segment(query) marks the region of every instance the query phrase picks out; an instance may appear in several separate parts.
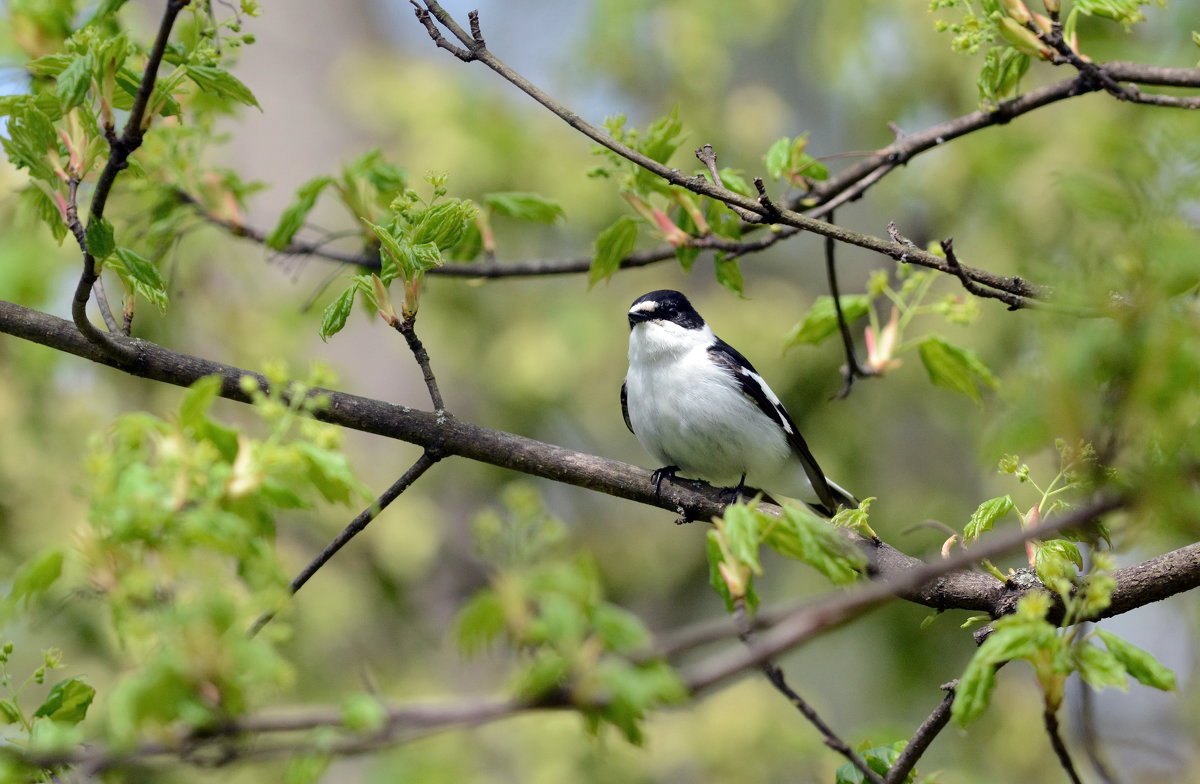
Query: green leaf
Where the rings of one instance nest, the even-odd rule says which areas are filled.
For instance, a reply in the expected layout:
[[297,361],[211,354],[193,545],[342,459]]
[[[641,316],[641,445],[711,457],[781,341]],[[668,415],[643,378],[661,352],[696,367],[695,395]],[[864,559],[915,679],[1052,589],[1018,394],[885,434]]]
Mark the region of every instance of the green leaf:
[[165,280],[154,263],[128,248],[118,247],[116,251],[116,258],[108,260],[107,265],[119,274],[128,289],[158,307],[161,311],[165,312],[168,302]]
[[13,724],[21,721],[21,713],[11,699],[0,699],[0,721],[4,724]]
[[216,66],[191,64],[186,66],[186,75],[202,90],[250,106],[261,109],[255,97],[248,87],[230,73]]
[[1037,543],[1035,553],[1035,571],[1039,579],[1046,585],[1059,592],[1072,590],[1074,578],[1083,565],[1081,554],[1074,543],[1064,539],[1056,539]]
[[982,658],[978,650],[961,677],[955,689],[955,696],[951,711],[952,717],[959,726],[965,726],[976,719],[986,710],[996,683],[995,664],[988,659]]
[[[886,776],[906,746],[908,741],[898,741],[893,744],[866,749],[860,752],[859,756],[869,769],[880,776]],[[854,764],[847,762],[839,767],[836,772],[835,784],[863,784],[866,780],[865,776]],[[915,780],[915,772],[910,772],[903,784],[907,784]]]
[[70,725],[77,724],[85,718],[88,709],[95,695],[95,689],[78,678],[69,678],[55,684],[42,704],[33,715],[38,718],[48,718],[54,721]]
[[974,512],[964,530],[963,538],[966,543],[974,540],[984,533],[992,529],[995,522],[1009,513],[1015,507],[1011,495],[1005,495],[987,500],[980,504]]
[[315,205],[317,198],[324,189],[334,183],[333,177],[325,176],[318,176],[301,185],[297,190],[292,202],[282,213],[278,223],[264,239],[264,244],[275,250],[281,250],[287,246],[302,226]]
[[43,593],[57,581],[61,575],[64,556],[62,550],[50,549],[38,553],[23,564],[12,579],[10,598],[14,600],[31,597]]
[[[964,726],[979,716],[986,709],[996,682],[995,669],[998,664],[1015,659],[1032,657],[1040,649],[1055,646],[1057,639],[1054,628],[1041,617],[1029,618],[1019,611],[1017,615],[1006,616],[996,622],[996,629],[976,651],[959,681],[951,715],[960,726]],[[1039,607],[1043,612],[1047,605],[1044,601]]]
[[515,689],[519,696],[532,699],[545,694],[559,687],[570,674],[570,664],[557,652],[543,648],[538,651],[518,680]]
[[361,489],[347,458],[339,451],[322,447],[310,442],[300,441],[293,445],[297,452],[304,458],[307,468],[304,476],[308,483],[315,487],[327,501],[338,503],[348,503],[353,493]]
[[1074,649],[1076,667],[1082,679],[1094,688],[1099,689],[1111,686],[1124,690],[1128,690],[1127,670],[1110,650],[1106,650],[1085,641]]
[[92,17],[88,23],[89,25],[115,14],[128,0],[102,0]]
[[57,77],[56,95],[64,113],[83,103],[91,83],[94,61],[90,54],[77,55],[63,71]]
[[1015,92],[1020,79],[1027,71],[1031,62],[1031,57],[1010,46],[997,46],[989,49],[985,56],[985,60],[977,81],[980,99],[985,104],[994,104]]
[[89,222],[85,231],[86,246],[89,253],[98,261],[102,261],[113,253],[116,248],[113,227],[104,217],[93,217]]
[[[801,344],[817,345],[838,331],[838,323],[836,309],[832,297],[825,295],[818,296],[802,321],[792,329],[785,341],[785,348]],[[865,295],[843,295],[840,300],[846,323],[850,325],[867,314],[870,304],[870,298]]]
[[622,260],[632,252],[636,244],[638,232],[638,222],[630,216],[621,216],[610,226],[600,233],[594,244],[593,256],[589,273],[589,286],[593,286],[599,281],[608,279],[618,270]]
[[1144,685],[1166,691],[1175,690],[1176,680],[1172,671],[1161,664],[1156,658],[1146,651],[1105,630],[1099,628],[1094,631],[1104,642],[1109,651],[1127,670],[1128,674]]
[[723,286],[739,296],[744,294],[744,281],[737,258],[727,258],[719,255],[715,260],[715,272],[716,280]]
[[24,66],[29,73],[39,76],[57,76],[79,59],[79,55],[63,54],[48,54],[28,62]]
[[482,200],[493,212],[520,220],[539,223],[550,224],[563,217],[565,213],[561,205],[536,193],[516,192],[495,192],[484,195]]
[[712,587],[724,601],[727,612],[732,612],[734,608],[734,602],[727,583],[718,568],[724,557],[718,537],[718,531],[710,529],[707,534],[706,545],[706,553],[709,566],[709,580]]
[[979,385],[996,388],[998,383],[995,377],[974,351],[951,344],[934,335],[930,335],[923,340],[919,347],[919,354],[932,383],[962,393],[977,402],[981,401]]
[[505,620],[503,608],[497,595],[492,589],[483,589],[477,593],[459,610],[455,623],[455,634],[459,649],[468,656],[473,656],[487,647],[498,637],[505,627]]
[[761,542],[759,513],[745,503],[736,503],[726,508],[721,527],[729,550],[732,556],[742,563],[748,566],[757,574],[762,574],[762,568],[758,558],[758,549]]
[[596,633],[605,644],[606,649],[620,653],[632,651],[646,645],[649,641],[649,634],[637,616],[615,605],[604,603],[594,609],[591,620]]
[[803,561],[817,570],[834,584],[843,585],[857,581],[866,564],[866,557],[841,533],[807,509],[789,505],[784,507],[783,517],[778,519],[764,517],[765,530],[763,538],[766,544],[784,556]]
[[476,218],[477,209],[473,203],[466,200],[452,199],[434,205],[425,210],[411,234],[410,241],[414,247],[428,243],[436,245],[439,250],[447,250],[457,244],[465,236]]
[[665,164],[678,148],[681,142],[682,123],[678,115],[677,106],[668,114],[656,120],[648,127],[642,140],[635,146],[643,153],[655,161]]
[[397,278],[410,279],[416,273],[416,264],[411,246],[404,242],[388,228],[363,219],[364,223],[369,227],[380,242],[383,252],[381,270],[379,277],[385,285]]
[[222,378],[218,373],[203,377],[193,383],[184,394],[179,407],[178,421],[183,428],[193,432],[205,428],[209,424],[208,413],[212,404],[218,398],[222,384]]
[[290,758],[283,773],[282,784],[318,784],[331,764],[332,758],[329,754],[313,753],[302,753]]
[[773,179],[782,179],[787,172],[791,156],[791,138],[783,137],[774,142],[768,150],[764,157],[764,162],[768,175]]
[[325,309],[319,334],[322,340],[326,341],[344,328],[352,309],[355,296],[358,286],[352,286],[347,289]]
[[387,720],[387,712],[385,708],[375,696],[364,693],[357,693],[348,696],[341,702],[340,709],[342,725],[347,729],[356,732],[376,732],[383,728]]

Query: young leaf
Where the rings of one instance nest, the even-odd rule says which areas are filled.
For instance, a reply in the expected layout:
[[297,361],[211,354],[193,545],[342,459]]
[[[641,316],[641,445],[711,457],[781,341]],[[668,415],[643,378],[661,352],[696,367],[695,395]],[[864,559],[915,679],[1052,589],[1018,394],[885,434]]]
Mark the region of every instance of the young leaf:
[[1082,679],[1094,688],[1099,689],[1111,686],[1124,690],[1128,690],[1127,672],[1124,666],[1110,650],[1106,650],[1085,641],[1074,648],[1076,666]]
[[85,718],[88,709],[95,695],[95,689],[78,678],[69,678],[55,684],[33,716],[48,718],[54,721],[72,725],[77,724]]
[[786,174],[791,154],[791,138],[783,137],[774,142],[768,150],[764,157],[764,162],[768,175],[773,179],[780,179]]
[[832,527],[809,511],[788,505],[784,507],[783,519],[771,520],[765,527],[764,542],[784,556],[803,561],[819,571],[834,584],[843,585],[856,581],[866,565],[865,556]]
[[149,260],[127,248],[119,247],[116,251],[116,258],[108,260],[107,265],[119,274],[128,289],[132,292],[141,296],[165,312],[168,302],[165,280],[156,266]]
[[727,612],[734,611],[734,602],[727,583],[720,570],[719,565],[723,560],[723,554],[718,537],[719,533],[715,530],[708,530],[706,542],[706,553],[709,565],[709,580],[712,587],[724,601]]
[[1010,495],[1006,495],[987,500],[980,504],[972,515],[964,530],[964,541],[969,542],[976,539],[985,532],[991,529],[996,521],[1003,517],[1014,508],[1014,502]]
[[563,208],[556,202],[534,193],[516,192],[496,192],[483,195],[483,201],[493,212],[520,220],[549,224],[553,223],[565,214]]
[[762,574],[762,568],[758,558],[758,549],[761,542],[759,514],[747,504],[739,503],[726,508],[721,527],[731,554],[734,558],[750,567],[755,573]]
[[612,276],[619,268],[621,261],[633,251],[637,240],[638,222],[630,216],[622,216],[598,236],[594,244],[593,256],[589,273],[589,287]]
[[1096,633],[1104,642],[1109,651],[1127,670],[1128,674],[1144,685],[1166,691],[1175,690],[1176,682],[1173,672],[1164,666],[1148,652],[1103,629],[1095,629]]
[[452,199],[434,205],[426,210],[422,215],[410,238],[411,243],[416,246],[432,242],[440,250],[446,250],[457,244],[466,234],[476,217],[477,209],[473,203],[466,200]]
[[998,386],[996,378],[974,351],[951,344],[931,334],[920,343],[919,352],[922,361],[933,384],[957,391],[977,402],[981,402],[979,384],[994,388]]
[[715,275],[718,282],[723,286],[739,296],[744,294],[744,281],[737,258],[726,258],[719,256],[715,261]]
[[16,600],[44,593],[61,575],[64,556],[61,550],[54,549],[41,552],[33,557],[21,566],[12,580],[10,598]]
[[58,76],[56,90],[56,95],[61,105],[61,110],[65,113],[83,102],[90,86],[94,63],[91,54],[85,54],[74,57],[70,63]]
[[301,185],[297,190],[292,202],[282,213],[278,223],[266,237],[263,242],[272,250],[281,250],[289,244],[296,233],[303,225],[308,215],[315,206],[316,200],[322,191],[334,182],[333,178],[326,176],[318,176]]
[[88,251],[97,261],[101,261],[113,253],[116,247],[115,243],[113,227],[105,218],[101,217],[90,220],[85,231],[86,246]]
[[216,66],[200,65],[187,65],[186,75],[203,91],[212,93],[221,97],[225,97],[246,105],[261,109],[255,97],[248,87],[230,73]]
[[380,277],[385,285],[398,277],[409,281],[417,272],[416,265],[411,246],[404,242],[386,227],[372,223],[364,219],[364,223],[371,229],[381,244],[383,251]]
[[357,291],[357,286],[350,286],[340,296],[325,309],[319,335],[323,341],[328,341],[328,338],[343,330],[353,306],[354,298]]
[[[817,345],[836,332],[838,328],[836,309],[832,297],[825,295],[818,296],[803,320],[795,326],[785,341],[785,346],[790,347],[799,344]],[[869,296],[864,295],[844,295],[840,299],[843,312],[848,326],[867,314],[870,302]]]

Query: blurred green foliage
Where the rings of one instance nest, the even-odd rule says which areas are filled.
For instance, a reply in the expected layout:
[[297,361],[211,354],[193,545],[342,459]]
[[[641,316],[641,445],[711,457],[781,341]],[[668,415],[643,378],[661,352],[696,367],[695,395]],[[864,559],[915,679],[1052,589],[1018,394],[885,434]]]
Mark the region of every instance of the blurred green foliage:
[[[876,377],[836,403],[841,355],[815,238],[798,236],[761,254],[715,261],[680,242],[680,232],[741,236],[736,216],[611,158],[491,77],[434,49],[409,19],[395,38],[336,49],[331,89],[291,81],[314,51],[292,43],[312,24],[299,0],[277,5],[189,6],[172,39],[145,141],[85,240],[134,300],[136,335],[245,367],[326,358],[352,390],[424,407],[420,370],[374,315],[389,308],[365,269],[340,296],[324,280],[351,271],[278,259],[209,226],[178,192],[233,226],[260,225],[276,250],[299,238],[381,256],[380,283],[402,280],[451,412],[471,421],[645,465],[617,407],[628,302],[651,288],[684,288],[721,336],[745,350],[781,394],[827,471],[872,505],[847,523],[913,553],[936,554],[947,534],[912,524],[937,520],[970,541],[988,528],[1063,513],[1096,481],[1134,492],[1137,504],[1110,529],[1122,563],[1200,539],[1194,476],[1200,411],[1196,244],[1200,157],[1193,116],[1088,95],[931,150],[838,211],[838,222],[878,235],[890,220],[923,247],[953,233],[963,262],[1051,287],[1058,301],[1095,317],[1038,309],[1013,313],[969,297],[952,277],[914,271],[852,249],[838,249],[844,306]],[[726,574],[769,605],[817,595],[862,567],[802,511],[772,522],[741,506],[711,531],[668,525],[669,514],[455,460],[444,461],[337,557],[257,639],[243,637],[252,619],[285,603],[287,581],[356,511],[409,464],[412,447],[330,430],[275,396],[259,394],[253,412],[216,399],[212,381],[181,394],[9,338],[0,342],[0,571],[4,584],[4,744],[63,750],[85,739],[122,742],[278,705],[338,704],[345,733],[374,732],[383,703],[487,694],[613,696],[605,709],[586,712],[594,737],[572,716],[540,714],[404,745],[361,762],[329,761],[320,735],[293,761],[229,768],[229,781],[854,781],[789,704],[759,679],[746,678],[679,710],[651,710],[681,699],[677,676],[661,662],[630,656],[657,633],[719,614]],[[538,51],[545,87],[658,161],[699,171],[690,149],[712,142],[733,190],[764,174],[791,196],[893,138],[888,122],[909,133],[1067,75],[1003,36],[1001,2],[825,3],[595,0],[571,10],[513,1],[484,10],[484,29],[495,52]],[[941,697],[935,686],[963,674],[968,734],[942,736],[920,767],[945,782],[1060,781],[1036,717],[1075,672],[1094,685],[1171,685],[1155,643],[1164,627],[1195,631],[1195,605],[1179,597],[1169,626],[1149,617],[1135,634],[1059,630],[1031,600],[978,650],[956,622],[920,627],[923,608],[891,606],[782,659],[791,681],[874,764],[884,765]],[[0,298],[61,312],[80,263],[62,212],[75,179],[84,204],[107,153],[105,126],[127,112],[152,36],[154,15],[136,3],[15,0],[4,10],[2,51],[15,75],[0,105],[7,118],[1,205]],[[1093,58],[1192,64],[1186,3],[1063,2],[1081,52]],[[1105,601],[1112,562],[1092,544],[1062,538],[1039,544],[1031,565],[1063,597],[1092,608]],[[591,257],[591,275],[488,282],[434,278],[437,265]],[[314,102],[340,146],[306,146],[306,127],[263,134],[289,163],[263,172],[251,137],[290,102]],[[625,252],[665,241],[675,244],[676,263],[617,272]],[[1133,693],[1149,727],[1166,715],[1194,739],[1197,718]],[[1061,446],[1092,444],[1103,472],[1081,469]],[[1176,704],[1194,703],[1197,678],[1185,660]],[[166,782],[209,779],[187,767],[153,774]],[[1196,759],[1195,745],[1178,749],[1180,782]],[[37,679],[66,661],[69,677],[48,686]],[[344,4],[345,19],[368,19],[369,5]],[[559,31],[526,22],[534,14],[571,26]],[[257,37],[266,58],[236,60]],[[0,768],[0,780],[50,774]]]

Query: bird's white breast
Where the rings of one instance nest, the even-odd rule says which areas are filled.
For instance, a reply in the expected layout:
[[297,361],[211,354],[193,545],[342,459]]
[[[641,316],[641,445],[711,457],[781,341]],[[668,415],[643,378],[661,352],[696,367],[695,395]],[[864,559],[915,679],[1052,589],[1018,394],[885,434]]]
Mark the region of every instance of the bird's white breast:
[[781,427],[760,411],[729,373],[712,362],[707,350],[716,340],[709,327],[689,330],[664,322],[637,323],[631,332],[629,352],[630,367],[626,380],[628,414],[635,434],[646,450],[664,465],[677,465],[683,475],[703,479],[718,487],[735,487],[745,473],[747,485],[794,497],[811,496],[810,486]]

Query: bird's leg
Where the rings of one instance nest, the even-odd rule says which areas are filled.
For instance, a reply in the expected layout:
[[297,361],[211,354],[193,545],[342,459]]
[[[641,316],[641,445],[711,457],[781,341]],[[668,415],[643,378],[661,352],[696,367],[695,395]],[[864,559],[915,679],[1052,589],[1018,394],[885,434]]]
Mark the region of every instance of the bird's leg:
[[651,481],[655,484],[656,498],[661,498],[661,485],[664,479],[675,480],[677,472],[679,471],[679,466],[672,465],[668,465],[655,470],[651,473]]
[[745,482],[747,473],[743,472],[737,485],[731,488],[723,488],[720,492],[720,498],[723,503],[733,503],[740,500],[744,500],[746,487]]

